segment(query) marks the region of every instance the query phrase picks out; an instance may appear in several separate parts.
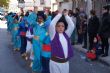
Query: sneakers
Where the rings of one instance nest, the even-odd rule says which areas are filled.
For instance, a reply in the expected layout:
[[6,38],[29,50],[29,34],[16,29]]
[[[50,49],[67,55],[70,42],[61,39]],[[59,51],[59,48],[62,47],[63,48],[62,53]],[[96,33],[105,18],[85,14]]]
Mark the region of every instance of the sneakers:
[[20,51],[20,49],[18,48],[16,48],[12,50],[16,51]]

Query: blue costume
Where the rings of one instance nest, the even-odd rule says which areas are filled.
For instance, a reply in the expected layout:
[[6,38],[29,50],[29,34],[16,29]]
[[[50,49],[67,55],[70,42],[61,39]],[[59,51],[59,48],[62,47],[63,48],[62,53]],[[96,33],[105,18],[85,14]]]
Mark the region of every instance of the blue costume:
[[24,54],[26,52],[26,48],[27,42],[26,36],[27,26],[26,28],[24,17],[23,18],[19,24],[19,33],[21,40],[21,46],[20,50],[21,54]]
[[8,29],[7,29],[10,33],[11,31],[11,25],[13,22],[13,20],[12,13],[10,13],[6,16],[5,17],[7,21],[7,25]]
[[19,36],[18,33],[19,24],[18,23],[14,23],[12,26],[13,30],[12,28],[12,34],[14,46],[14,49],[20,49],[21,45],[21,41]]
[[51,20],[51,16],[48,16],[45,22],[46,35],[43,42],[42,51],[42,73],[50,73],[49,67],[49,63],[51,55],[51,50],[50,41],[51,43],[50,37],[48,33],[48,28],[50,24]]
[[[47,19],[47,21],[41,24],[37,23],[35,25],[33,29],[33,35],[38,37],[38,39],[34,38],[33,39],[33,49],[34,55],[33,66],[32,67],[33,71],[38,71],[39,72],[40,71],[41,73],[42,69],[41,58],[41,56],[44,56],[43,53],[44,55],[44,52],[42,52],[42,46],[46,37],[47,37],[47,27],[50,23],[50,21],[49,23],[50,19]],[[50,57],[50,52],[49,55],[47,51],[46,53],[45,51],[45,56],[49,57]],[[51,42],[48,40],[48,39],[50,38],[46,39],[48,44],[49,43]]]
[[41,24],[36,24],[36,25],[33,29],[33,34],[34,36],[38,36],[40,38],[38,40],[34,38],[33,41],[33,49],[34,55],[33,68],[32,66],[33,71],[41,71],[42,67],[41,66],[41,54],[43,41],[45,37],[46,33],[45,29],[43,28],[44,27],[39,25]]
[[29,15],[27,19],[28,24],[32,26],[34,26],[35,22],[36,24],[37,14],[34,12],[33,12],[30,14]]

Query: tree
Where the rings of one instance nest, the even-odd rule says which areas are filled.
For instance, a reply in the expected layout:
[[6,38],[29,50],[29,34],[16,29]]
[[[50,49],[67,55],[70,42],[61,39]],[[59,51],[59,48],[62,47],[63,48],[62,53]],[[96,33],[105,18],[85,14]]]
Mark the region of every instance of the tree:
[[0,0],[0,7],[8,7],[9,3],[9,0]]

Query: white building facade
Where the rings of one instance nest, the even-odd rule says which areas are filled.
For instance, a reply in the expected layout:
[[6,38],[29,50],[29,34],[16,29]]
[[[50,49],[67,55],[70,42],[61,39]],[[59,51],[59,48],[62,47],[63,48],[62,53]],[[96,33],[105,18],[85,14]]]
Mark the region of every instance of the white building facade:
[[51,1],[53,0],[24,0],[24,3],[22,3],[18,2],[18,7],[20,8],[29,9],[27,8],[33,9],[36,5],[38,8],[38,10],[42,10],[46,8],[50,9],[51,7]]

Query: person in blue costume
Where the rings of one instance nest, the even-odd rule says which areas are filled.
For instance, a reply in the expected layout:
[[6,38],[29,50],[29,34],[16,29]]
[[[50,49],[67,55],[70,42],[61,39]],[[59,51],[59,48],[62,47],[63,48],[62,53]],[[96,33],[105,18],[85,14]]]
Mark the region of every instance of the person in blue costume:
[[46,13],[45,13],[47,18],[45,22],[45,25],[46,35],[43,42],[42,51],[42,73],[50,73],[49,67],[49,63],[51,55],[51,50],[50,41],[51,43],[50,37],[48,33],[48,28],[50,24],[52,18],[50,13],[48,12]]
[[29,16],[28,18],[29,14],[29,12],[28,10],[25,14],[25,15],[23,19],[25,23],[26,27],[30,26],[29,25],[28,20]]
[[25,20],[24,19],[24,15],[22,14],[20,19],[19,28],[19,33],[21,40],[21,45],[20,52],[22,57],[25,58],[26,56],[26,47],[27,43],[26,34],[27,29]]
[[6,16],[5,14],[5,18],[7,22],[7,31],[9,31],[9,19],[8,19],[10,14],[8,12]]
[[[10,15],[9,16],[8,20],[9,18],[9,31],[12,37],[13,31],[12,33],[14,19],[15,14],[13,13]],[[14,39],[13,41],[13,37],[11,38],[12,44],[13,46]]]
[[42,50],[42,73],[50,73],[49,67],[49,63],[51,55],[51,51],[50,40],[50,35],[49,37],[48,32],[46,32],[46,36],[43,43]]
[[48,23],[47,22],[51,21],[49,20],[48,20],[44,22],[43,16],[40,16],[39,14],[38,19],[38,23],[37,21],[33,29],[33,33],[34,37],[33,38],[33,48],[34,58],[33,62],[32,69],[34,72],[41,72],[42,70],[42,63],[41,65],[42,61],[41,63],[42,48],[43,43],[47,33],[46,30],[46,26],[48,26]]
[[11,25],[13,21],[12,13],[13,14],[11,11],[10,13],[7,13],[9,14],[5,16],[5,17],[7,21],[7,27],[8,27],[7,29],[10,33],[11,31]]
[[27,20],[28,24],[32,26],[33,27],[36,21],[37,17],[37,12],[36,11],[32,11],[28,13],[30,14],[29,15]]
[[13,24],[14,22],[14,19],[16,15],[15,13],[12,13],[11,17],[9,18],[10,22],[10,26],[9,24],[10,27],[10,31],[12,35]]
[[17,17],[15,17],[14,20],[12,27],[12,34],[14,46],[14,51],[19,51],[21,46],[21,42],[20,37],[18,34],[19,25]]

